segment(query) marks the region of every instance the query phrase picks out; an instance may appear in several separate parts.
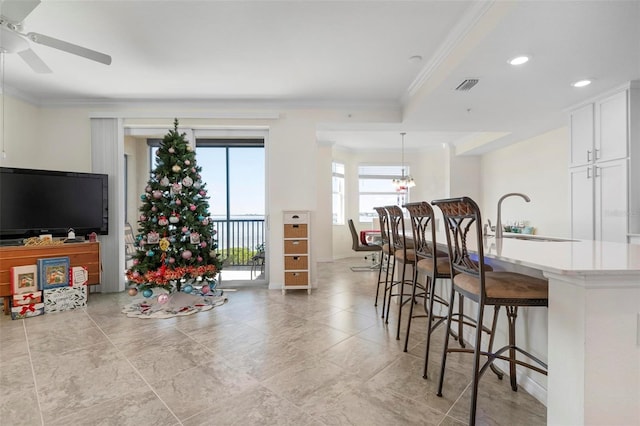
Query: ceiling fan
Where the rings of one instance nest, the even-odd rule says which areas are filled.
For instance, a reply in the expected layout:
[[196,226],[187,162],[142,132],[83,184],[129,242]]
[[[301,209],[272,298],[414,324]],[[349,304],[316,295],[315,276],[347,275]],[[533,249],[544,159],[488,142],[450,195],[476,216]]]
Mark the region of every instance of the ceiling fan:
[[43,61],[30,47],[30,42],[41,44],[50,47],[107,65],[111,65],[111,57],[103,53],[35,32],[22,33],[23,22],[26,17],[40,4],[41,0],[0,0],[0,53],[17,53],[36,73],[52,73],[51,69]]

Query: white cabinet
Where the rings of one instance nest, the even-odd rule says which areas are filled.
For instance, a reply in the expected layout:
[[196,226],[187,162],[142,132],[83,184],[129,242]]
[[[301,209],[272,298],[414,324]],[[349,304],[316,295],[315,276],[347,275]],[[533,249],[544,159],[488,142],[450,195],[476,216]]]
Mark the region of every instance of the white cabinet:
[[640,232],[640,82],[632,82],[629,86],[616,92],[577,109],[570,114],[570,128],[571,145],[569,170],[571,205],[571,229],[573,238],[621,242],[628,242],[629,234]]
[[310,212],[306,211],[285,211],[283,219],[284,227],[283,231],[284,239],[284,278],[283,282],[282,293],[285,294],[286,290],[299,289],[307,289],[308,293],[311,294],[310,253]]
[[596,103],[596,132],[594,156],[594,161],[606,161],[626,158],[628,154],[628,110],[627,105],[628,91],[624,90]]
[[593,173],[591,164],[586,166],[576,167],[569,169],[571,198],[571,233],[572,237],[577,239],[594,240],[594,194]]
[[594,216],[595,222],[595,239],[603,241],[627,242],[627,159],[619,160],[594,164],[595,204],[595,212]]
[[570,113],[570,167],[585,165],[591,163],[593,159],[594,141],[594,104],[589,104]]

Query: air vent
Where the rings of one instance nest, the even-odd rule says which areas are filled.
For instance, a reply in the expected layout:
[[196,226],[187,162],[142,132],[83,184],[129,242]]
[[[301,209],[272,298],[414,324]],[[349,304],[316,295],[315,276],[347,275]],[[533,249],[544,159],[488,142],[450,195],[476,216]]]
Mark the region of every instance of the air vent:
[[456,87],[455,91],[467,91],[474,87],[479,81],[478,79],[466,79]]

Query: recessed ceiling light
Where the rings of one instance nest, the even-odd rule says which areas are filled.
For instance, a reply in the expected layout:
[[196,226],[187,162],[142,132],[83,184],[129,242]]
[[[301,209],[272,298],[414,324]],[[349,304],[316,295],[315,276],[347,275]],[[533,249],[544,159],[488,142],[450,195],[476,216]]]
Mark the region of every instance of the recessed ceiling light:
[[514,65],[521,65],[529,61],[530,58],[527,56],[518,56],[508,60],[509,64]]
[[572,86],[578,88],[587,86],[591,84],[591,80],[584,79],[586,80],[582,80],[572,83]]

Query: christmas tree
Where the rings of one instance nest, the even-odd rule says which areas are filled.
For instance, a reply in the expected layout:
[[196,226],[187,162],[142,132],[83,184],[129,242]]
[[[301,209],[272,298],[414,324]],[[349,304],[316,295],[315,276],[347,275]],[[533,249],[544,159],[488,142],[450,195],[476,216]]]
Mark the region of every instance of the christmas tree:
[[179,291],[190,293],[198,286],[201,293],[206,293],[215,287],[215,278],[222,265],[222,260],[216,252],[217,244],[212,221],[209,216],[209,206],[206,185],[201,179],[201,167],[197,165],[194,151],[185,138],[185,133],[178,134],[178,120],[174,119],[174,127],[163,139],[156,153],[157,166],[153,172],[141,197],[142,202],[136,239],[136,251],[131,268],[126,272],[130,295],[134,295],[141,290],[145,297],[151,297],[154,288],[162,288],[170,292]]

